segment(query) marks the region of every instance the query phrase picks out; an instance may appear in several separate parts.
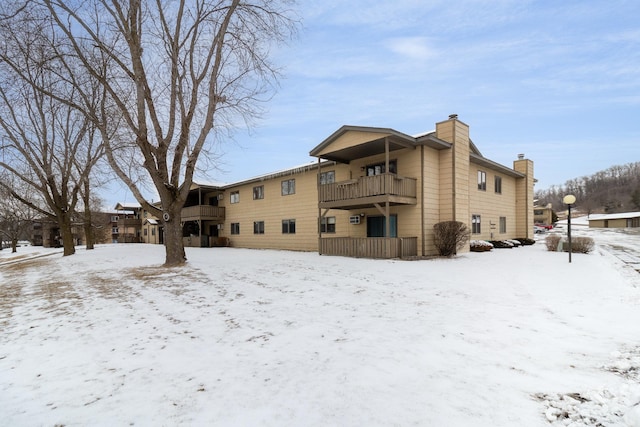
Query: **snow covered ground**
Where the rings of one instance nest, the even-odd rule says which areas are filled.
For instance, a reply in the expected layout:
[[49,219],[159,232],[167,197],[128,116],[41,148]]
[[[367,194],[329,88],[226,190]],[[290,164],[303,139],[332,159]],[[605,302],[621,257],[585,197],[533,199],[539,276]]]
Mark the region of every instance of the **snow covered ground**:
[[[0,426],[99,425],[328,426],[640,426],[640,273],[607,250],[613,244],[640,249],[640,235],[584,229],[575,232],[594,237],[600,246],[592,255],[574,254],[570,265],[566,254],[546,252],[543,242],[526,247],[465,254],[453,259],[413,261],[352,259],[305,253],[227,248],[188,248],[189,267],[180,269],[162,268],[163,247],[152,245],[105,245],[64,258],[59,254],[15,263],[9,250],[0,251]],[[19,248],[18,254],[47,253],[44,248]]]

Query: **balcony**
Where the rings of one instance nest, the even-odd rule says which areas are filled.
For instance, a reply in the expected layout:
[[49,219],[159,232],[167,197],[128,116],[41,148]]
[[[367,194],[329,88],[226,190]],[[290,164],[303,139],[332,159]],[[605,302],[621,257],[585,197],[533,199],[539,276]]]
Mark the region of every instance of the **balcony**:
[[129,227],[140,228],[142,224],[141,220],[137,218],[124,218],[120,217],[117,222],[118,228],[124,228]]
[[181,212],[181,221],[198,221],[202,220],[215,221],[224,221],[225,217],[225,208],[216,206],[204,205],[198,205],[194,206],[184,207]]
[[376,204],[388,202],[392,205],[415,205],[417,202],[416,198],[417,180],[413,178],[402,177],[394,174],[381,174],[379,175],[363,177],[356,179],[321,185],[319,191],[319,207],[329,209],[354,209],[370,207]]

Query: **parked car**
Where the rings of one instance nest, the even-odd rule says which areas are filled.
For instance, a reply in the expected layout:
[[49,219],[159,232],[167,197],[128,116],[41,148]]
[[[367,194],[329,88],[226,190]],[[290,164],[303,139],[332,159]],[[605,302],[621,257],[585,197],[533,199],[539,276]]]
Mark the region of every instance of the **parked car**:
[[553,225],[545,224],[536,224],[536,225],[545,229],[546,230],[550,230],[554,228],[554,226]]
[[547,230],[546,228],[536,225],[534,225],[534,234],[538,234],[546,232]]

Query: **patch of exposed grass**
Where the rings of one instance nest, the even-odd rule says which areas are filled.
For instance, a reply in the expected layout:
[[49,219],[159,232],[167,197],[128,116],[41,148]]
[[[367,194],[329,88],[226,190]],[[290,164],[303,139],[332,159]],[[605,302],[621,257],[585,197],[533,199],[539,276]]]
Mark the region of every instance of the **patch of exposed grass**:
[[91,290],[97,293],[98,296],[105,299],[114,299],[120,301],[125,301],[129,300],[134,292],[131,286],[124,280],[119,280],[113,276],[111,272],[104,274],[100,272],[96,272],[87,276],[87,287]]
[[199,270],[187,267],[175,267],[152,266],[146,267],[131,268],[127,271],[127,275],[131,278],[135,280],[141,281],[144,285],[159,289],[165,290],[179,296],[186,292],[189,284],[193,282],[200,282],[208,280],[206,275],[202,274]]
[[48,303],[42,308],[46,311],[58,314],[65,314],[69,313],[72,306],[81,305],[82,303],[80,296],[69,282],[63,281],[45,281],[47,282],[40,283],[37,289],[29,296],[40,299]]
[[[13,273],[19,273],[23,274],[34,269],[46,268],[47,265],[51,263],[51,260],[43,259],[35,259],[27,261],[14,263],[2,267],[3,272],[10,274]],[[26,256],[21,254],[20,258],[24,258]]]

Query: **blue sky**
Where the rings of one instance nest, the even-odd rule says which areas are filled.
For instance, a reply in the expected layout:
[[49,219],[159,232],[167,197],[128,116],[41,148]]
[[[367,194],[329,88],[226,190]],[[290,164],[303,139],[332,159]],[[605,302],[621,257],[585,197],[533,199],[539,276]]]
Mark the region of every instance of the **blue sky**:
[[395,0],[391,1],[331,0],[316,2],[300,0],[298,8],[303,25],[297,39],[275,51],[274,61],[284,69],[278,92],[266,105],[266,115],[251,132],[236,133],[234,142],[225,143],[219,169],[210,171],[207,181],[233,182],[313,161],[307,153],[342,125],[388,127],[410,135],[434,129],[436,123],[455,113],[470,126],[471,137],[484,156],[510,167],[519,152],[534,161],[538,190],[616,165],[640,160],[640,1],[632,0],[528,1],[524,0],[456,1]]

